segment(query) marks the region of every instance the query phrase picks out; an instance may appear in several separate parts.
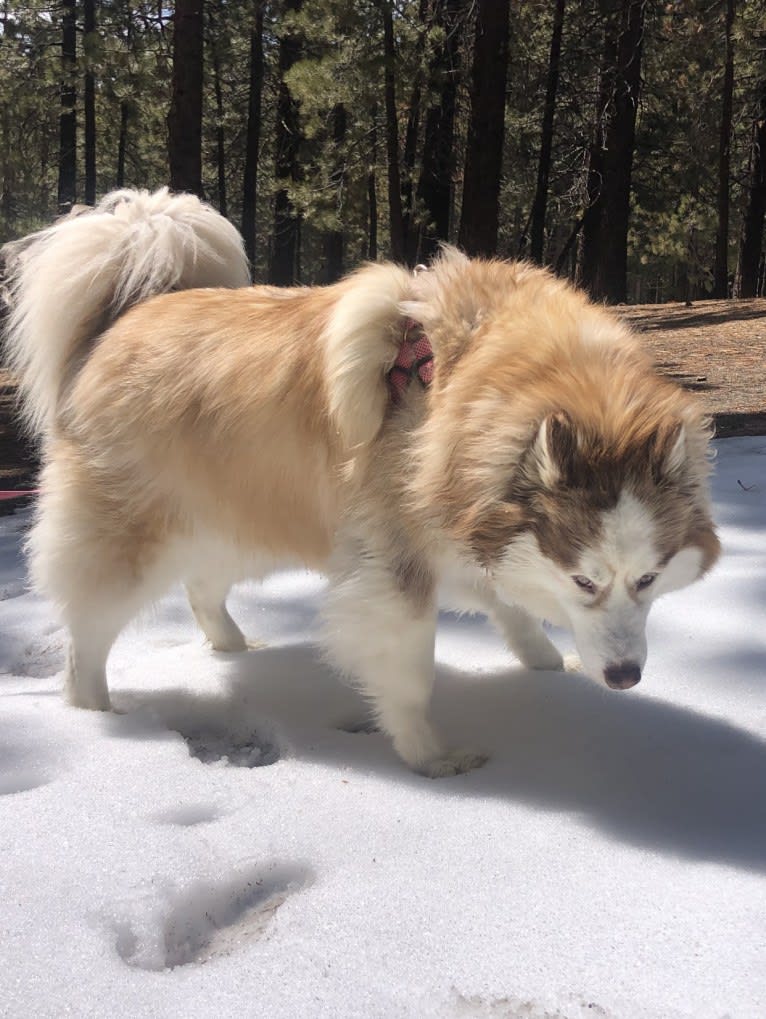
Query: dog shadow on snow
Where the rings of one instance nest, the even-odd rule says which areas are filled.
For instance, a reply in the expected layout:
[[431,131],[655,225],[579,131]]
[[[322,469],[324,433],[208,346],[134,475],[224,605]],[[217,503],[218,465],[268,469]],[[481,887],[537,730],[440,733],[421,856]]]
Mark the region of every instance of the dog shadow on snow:
[[[114,699],[118,710],[126,711],[113,728],[113,734],[130,738],[164,738],[170,729],[185,737],[192,754],[206,760],[205,754],[246,758],[250,766],[289,757],[376,772],[437,796],[513,799],[544,810],[574,812],[616,839],[698,860],[717,861],[749,869],[766,870],[766,743],[726,722],[634,692],[617,694],[576,675],[507,670],[500,673],[467,674],[444,666],[438,666],[433,715],[451,743],[485,750],[491,757],[485,768],[462,776],[431,781],[407,771],[381,733],[346,732],[348,720],[364,715],[362,701],[322,664],[315,648],[299,645],[225,656],[225,681],[219,697],[176,688],[159,692],[116,690]],[[252,750],[261,742],[263,760],[252,759]]]

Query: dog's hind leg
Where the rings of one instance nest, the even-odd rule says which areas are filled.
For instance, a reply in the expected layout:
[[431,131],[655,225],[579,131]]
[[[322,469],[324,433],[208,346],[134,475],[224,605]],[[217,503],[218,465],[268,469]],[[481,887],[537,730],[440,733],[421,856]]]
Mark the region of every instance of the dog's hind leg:
[[109,604],[71,607],[64,613],[70,633],[70,642],[67,655],[64,690],[67,701],[74,706],[87,709],[108,711],[111,707],[106,674],[106,663],[110,649],[120,631],[134,613],[129,609],[113,602]]
[[414,770],[430,777],[448,776],[471,770],[485,762],[486,755],[465,750],[448,750],[428,717],[434,674],[435,605],[430,591],[416,595],[402,576],[397,577],[385,561],[361,556],[346,570],[334,576],[323,613],[324,642],[330,657],[369,701],[381,729],[388,734],[397,753]]
[[70,642],[67,659],[64,690],[66,698],[73,706],[96,710],[110,710],[110,702],[106,673],[106,663],[111,648],[124,626],[148,604],[164,593],[173,578],[156,563],[137,573],[133,565],[116,556],[110,556],[110,550],[95,542],[86,552],[97,564],[88,570],[80,559],[79,573],[72,573],[65,600],[60,598],[63,618],[70,632]]
[[247,650],[249,645],[245,637],[228,612],[226,605],[226,598],[230,585],[227,581],[195,578],[187,580],[186,587],[191,607],[197,621],[214,650],[229,652],[239,652]]
[[103,490],[72,448],[61,442],[44,469],[36,522],[26,543],[34,585],[54,601],[70,634],[65,677],[65,696],[76,707],[108,711],[110,704],[106,674],[106,663],[110,648],[123,628],[146,604],[164,592],[175,577],[173,564],[167,553],[162,530],[158,530],[150,513],[126,515],[124,501]]

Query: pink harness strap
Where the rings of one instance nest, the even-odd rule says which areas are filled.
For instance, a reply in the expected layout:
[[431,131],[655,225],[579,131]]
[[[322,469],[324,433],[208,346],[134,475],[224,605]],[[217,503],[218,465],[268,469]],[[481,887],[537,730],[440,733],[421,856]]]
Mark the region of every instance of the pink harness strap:
[[[404,337],[396,359],[388,374],[388,382],[393,404],[400,404],[411,382],[416,378],[425,389],[432,383],[434,372],[434,356],[431,344],[421,325],[412,319],[407,319],[405,323]],[[40,490],[0,490],[0,501],[38,495]]]
[[8,490],[4,491],[0,491],[0,501],[8,500],[23,497],[30,496],[38,494],[38,490],[27,490],[11,491]]
[[405,323],[404,338],[396,359],[388,374],[389,389],[393,403],[397,404],[401,402],[412,380],[418,379],[423,388],[427,388],[433,380],[434,368],[434,356],[432,347],[420,324],[408,318]]

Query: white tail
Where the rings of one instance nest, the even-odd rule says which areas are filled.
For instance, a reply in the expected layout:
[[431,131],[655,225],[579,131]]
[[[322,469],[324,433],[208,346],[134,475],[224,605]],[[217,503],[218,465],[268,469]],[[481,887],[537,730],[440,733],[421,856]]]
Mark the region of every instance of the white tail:
[[410,295],[412,274],[403,268],[390,264],[369,264],[347,278],[346,288],[336,305],[325,332],[326,370],[330,385],[330,408],[344,441],[349,448],[369,442],[375,437],[382,423],[389,397],[384,375],[394,362],[403,336],[403,316],[399,304]]
[[8,366],[19,378],[25,419],[35,434],[46,434],[53,428],[62,391],[81,353],[126,309],[159,293],[201,287],[241,287],[251,282],[241,239],[235,228],[213,209],[191,194],[171,195],[165,187],[155,192],[122,190],[107,195],[94,209],[74,212],[48,228],[4,248],[9,277],[10,312],[7,331]]

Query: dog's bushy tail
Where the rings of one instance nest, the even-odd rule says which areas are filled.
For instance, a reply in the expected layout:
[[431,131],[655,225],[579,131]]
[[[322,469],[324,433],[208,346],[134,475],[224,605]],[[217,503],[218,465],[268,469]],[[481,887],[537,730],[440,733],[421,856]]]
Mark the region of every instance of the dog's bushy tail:
[[251,282],[241,239],[235,228],[212,208],[190,194],[171,195],[165,187],[157,192],[120,190],[107,195],[95,208],[75,212],[39,232],[3,248],[7,274],[7,297],[10,309],[6,335],[7,361],[20,383],[23,415],[33,433],[44,436],[53,428],[62,394],[89,346],[123,311],[159,293],[201,287],[240,287]]
[[351,274],[340,286],[343,290],[325,331],[325,365],[329,386],[330,409],[341,435],[349,448],[366,444],[374,439],[382,424],[389,399],[386,374],[393,364],[403,337],[405,317],[400,305],[411,295],[412,273],[398,266],[388,263],[368,265]]

